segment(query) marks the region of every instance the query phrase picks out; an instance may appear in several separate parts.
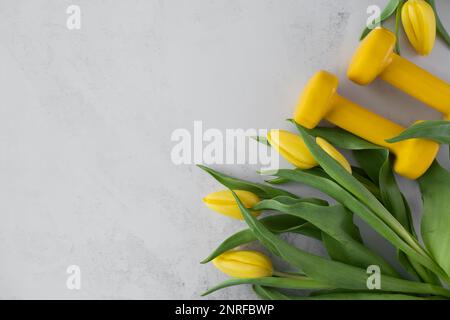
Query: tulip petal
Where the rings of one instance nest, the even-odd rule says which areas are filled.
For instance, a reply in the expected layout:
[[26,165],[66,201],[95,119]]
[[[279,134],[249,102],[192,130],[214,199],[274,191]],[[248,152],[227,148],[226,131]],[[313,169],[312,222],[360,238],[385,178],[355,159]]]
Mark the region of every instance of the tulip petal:
[[411,44],[420,55],[428,55],[433,49],[436,37],[436,17],[432,6],[430,6],[425,0],[410,0],[403,5],[402,14],[402,20],[405,31]]
[[413,26],[410,17],[410,6],[406,4],[405,4],[402,11],[402,20],[405,32],[412,46],[417,50],[419,46],[418,45],[418,40]]
[[428,5],[423,7],[421,13],[423,17],[424,24],[426,24],[425,28],[426,36],[425,34],[424,44],[425,42],[424,48],[424,52],[426,55],[430,53],[431,53],[432,49],[433,49],[436,37],[436,19],[433,8],[430,5],[426,4]]
[[318,165],[314,158],[309,151],[304,142],[299,136],[289,132],[282,130],[271,130],[268,135],[268,139],[271,145],[288,161],[295,166],[301,169],[310,169]]
[[256,251],[231,251],[225,253],[213,260],[213,263],[217,269],[234,278],[243,278],[247,279],[269,277],[273,275],[273,268],[272,263],[268,257],[261,253]]
[[413,32],[414,32],[417,43],[416,42],[418,52],[420,53],[423,52],[424,48],[424,44],[423,44],[425,36],[424,32],[424,28],[423,17],[420,13],[420,8],[416,2],[412,2],[410,7],[409,5],[409,13],[411,24],[413,28]]
[[[243,219],[242,215],[232,194],[229,190],[212,193],[203,199],[203,200],[207,207],[213,211],[221,214],[235,219],[241,220]],[[252,193],[247,191],[241,190],[235,190],[236,193],[247,208],[251,208],[256,205],[260,201],[259,197]],[[256,217],[261,213],[255,210],[253,213]]]
[[316,143],[329,155],[342,165],[349,173],[352,173],[352,169],[351,166],[345,157],[332,145],[327,141],[321,137],[317,137],[316,139]]

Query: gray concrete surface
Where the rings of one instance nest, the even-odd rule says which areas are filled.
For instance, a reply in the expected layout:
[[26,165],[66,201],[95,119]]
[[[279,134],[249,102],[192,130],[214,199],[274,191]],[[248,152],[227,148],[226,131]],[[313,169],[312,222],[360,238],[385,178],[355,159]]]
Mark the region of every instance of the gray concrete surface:
[[[336,0],[331,1],[281,0],[60,0],[0,0],[0,298],[125,299],[196,299],[207,288],[227,278],[211,266],[198,264],[221,240],[244,225],[208,211],[201,202],[203,195],[220,188],[211,178],[193,166],[174,166],[171,161],[171,133],[178,128],[192,129],[194,120],[201,120],[206,128],[290,128],[283,120],[290,117],[301,89],[313,72],[323,68],[342,75],[341,93],[406,126],[418,119],[434,119],[437,113],[379,81],[366,89],[357,87],[342,77],[367,17],[366,9],[369,4],[385,5],[386,1]],[[449,50],[439,41],[431,57],[417,57],[403,39],[403,55],[450,81]],[[82,11],[82,30],[68,30],[66,8],[72,4],[79,5]],[[255,297],[247,286],[221,291],[210,298],[251,299]],[[68,290],[66,267],[77,264],[81,270],[81,290]],[[413,183],[401,180],[417,218],[420,210],[417,188]],[[224,166],[221,170],[258,181],[252,166]],[[366,230],[370,246],[393,255],[392,249],[371,232]],[[317,243],[302,238],[297,244],[315,252],[324,253]],[[450,3],[440,3],[443,19],[450,21]],[[317,194],[308,188],[299,187],[295,190],[308,196]]]

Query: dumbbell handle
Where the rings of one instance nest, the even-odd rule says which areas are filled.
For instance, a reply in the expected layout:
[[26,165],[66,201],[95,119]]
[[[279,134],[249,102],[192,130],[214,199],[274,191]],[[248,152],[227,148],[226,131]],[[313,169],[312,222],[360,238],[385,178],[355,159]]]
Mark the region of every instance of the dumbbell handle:
[[399,151],[400,144],[395,144],[387,143],[386,140],[397,136],[405,130],[403,127],[384,118],[364,108],[337,94],[332,97],[332,107],[326,116],[325,116],[326,120],[341,128],[380,146],[387,148],[395,154]]
[[450,85],[444,81],[434,76],[428,72],[407,60],[392,52],[391,62],[380,75],[381,78],[395,87],[407,93],[415,98],[436,109],[448,117],[450,114]]

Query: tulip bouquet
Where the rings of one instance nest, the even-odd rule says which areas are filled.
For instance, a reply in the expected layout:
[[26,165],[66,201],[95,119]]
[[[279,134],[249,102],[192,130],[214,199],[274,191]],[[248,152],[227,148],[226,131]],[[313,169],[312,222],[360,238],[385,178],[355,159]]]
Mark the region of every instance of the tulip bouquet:
[[[421,55],[429,55],[433,49],[436,37],[436,33],[441,37],[448,46],[450,46],[450,37],[438,15],[437,8],[434,0],[390,0],[382,12],[380,18],[381,24],[395,14],[396,18],[395,31],[398,37],[400,30],[400,22],[402,22],[404,30],[413,48]],[[362,33],[361,39],[364,39],[371,30],[368,26]],[[400,51],[398,42],[397,41],[396,52]]]
[[[296,168],[262,173],[276,177],[265,184],[259,184],[235,178],[206,167],[199,166],[228,189],[205,196],[204,202],[210,209],[234,219],[245,220],[248,227],[232,235],[216,248],[202,263],[213,262],[214,266],[232,278],[207,291],[206,295],[227,287],[251,283],[256,294],[263,299],[305,300],[344,299],[450,299],[450,291],[444,288],[450,283],[450,215],[448,211],[450,188],[450,173],[435,162],[425,175],[418,180],[422,192],[424,211],[421,230],[425,246],[420,243],[414,227],[408,203],[398,186],[392,170],[389,151],[338,128],[318,128],[309,130],[291,121],[299,131],[299,135],[279,130],[271,130],[267,137],[258,137],[259,141],[273,147]],[[398,260],[406,272],[399,272],[381,255],[365,245],[358,228],[353,221],[354,213],[397,248]],[[446,121],[429,121],[416,124],[391,142],[423,137],[446,144],[450,143],[450,123]],[[294,246],[279,236],[287,233],[303,235],[320,241],[328,253],[328,258],[315,255]],[[288,183],[297,183],[313,187],[336,200],[336,204],[330,204],[322,198],[303,198],[278,187]],[[275,270],[269,257],[259,252],[246,250],[241,247],[258,240],[268,251],[284,260],[298,271],[294,273]],[[380,287],[372,291],[367,271],[373,266],[381,272]],[[346,158],[333,146],[352,151],[359,165],[352,168]],[[262,212],[272,213],[259,219]]]

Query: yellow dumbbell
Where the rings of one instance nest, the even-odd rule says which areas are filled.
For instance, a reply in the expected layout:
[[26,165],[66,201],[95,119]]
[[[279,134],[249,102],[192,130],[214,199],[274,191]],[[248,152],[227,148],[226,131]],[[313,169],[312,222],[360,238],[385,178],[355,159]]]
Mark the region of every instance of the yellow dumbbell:
[[304,90],[297,107],[294,119],[298,124],[310,129],[315,127],[324,119],[343,129],[363,138],[366,140],[389,149],[397,157],[393,168],[398,174],[411,179],[416,179],[423,175],[432,164],[439,150],[439,144],[427,139],[412,139],[396,143],[389,143],[385,140],[396,137],[406,129],[344,98],[337,93],[338,83],[337,77],[325,71],[320,71],[312,77]]
[[444,114],[445,118],[450,119],[450,85],[444,81],[434,76],[428,72],[398,55],[394,51],[396,40],[396,35],[384,28],[377,28],[372,31],[361,43],[354,55],[347,72],[349,79],[358,84],[362,85],[366,85],[375,80],[378,76],[385,81]]

